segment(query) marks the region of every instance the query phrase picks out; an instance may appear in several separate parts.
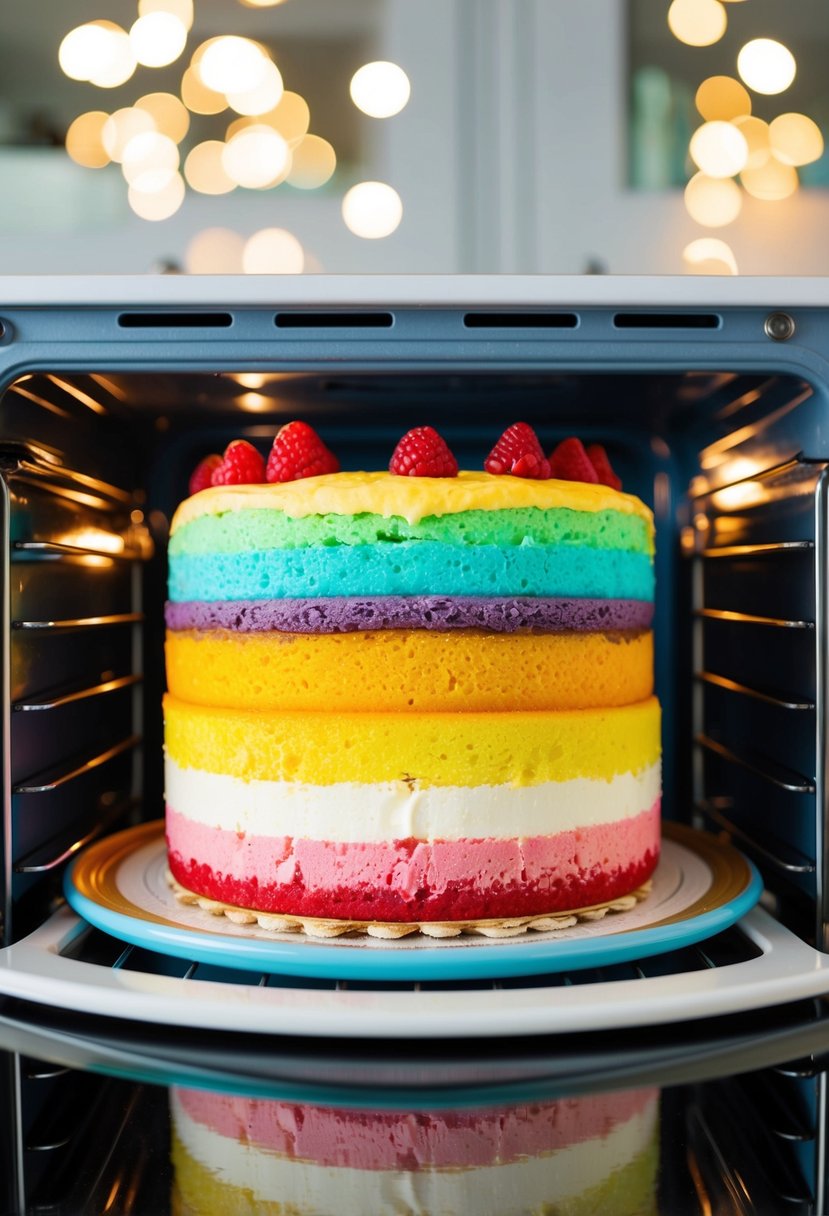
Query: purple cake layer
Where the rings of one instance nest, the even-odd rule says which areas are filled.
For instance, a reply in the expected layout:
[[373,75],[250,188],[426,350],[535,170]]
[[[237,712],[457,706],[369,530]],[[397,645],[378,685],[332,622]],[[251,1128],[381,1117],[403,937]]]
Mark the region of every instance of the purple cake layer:
[[365,630],[426,628],[431,630],[472,629],[509,633],[521,631],[556,632],[577,631],[592,632],[649,629],[655,606],[647,601],[615,599],[515,598],[397,596],[369,598],[348,597],[166,603],[165,620],[170,630],[208,629],[221,628],[244,632],[338,633]]

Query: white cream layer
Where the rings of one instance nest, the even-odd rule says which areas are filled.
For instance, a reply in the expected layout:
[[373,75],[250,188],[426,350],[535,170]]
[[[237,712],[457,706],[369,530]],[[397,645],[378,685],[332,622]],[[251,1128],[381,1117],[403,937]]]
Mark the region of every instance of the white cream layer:
[[661,794],[661,766],[659,762],[639,772],[618,774],[608,781],[584,778],[526,786],[432,787],[412,789],[406,782],[332,784],[323,786],[289,782],[252,780],[180,766],[168,756],[165,763],[166,803],[172,810],[192,821],[211,827],[250,835],[347,842],[379,842],[408,839],[437,840],[532,837],[621,821],[651,809]]
[[648,1148],[653,1138],[658,1107],[656,1101],[624,1123],[614,1126],[607,1137],[591,1139],[552,1153],[502,1165],[469,1168],[427,1169],[418,1171],[374,1170],[319,1165],[295,1160],[223,1136],[192,1120],[172,1093],[171,1098],[173,1125],[187,1152],[217,1180],[251,1194],[255,1201],[281,1204],[283,1210],[315,1214],[405,1213],[409,1216],[474,1214],[478,1216],[501,1216],[546,1210],[602,1185],[613,1174],[622,1169]]

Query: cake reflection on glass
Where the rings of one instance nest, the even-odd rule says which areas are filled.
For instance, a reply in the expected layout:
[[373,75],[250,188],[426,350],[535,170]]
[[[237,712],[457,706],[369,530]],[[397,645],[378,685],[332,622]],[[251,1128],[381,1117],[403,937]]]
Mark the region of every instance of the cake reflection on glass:
[[288,1216],[395,1214],[399,1216],[502,1216],[549,1212],[561,1216],[646,1216],[656,1212],[659,1092],[652,1089],[485,1109],[405,1112],[343,1109],[237,1097],[181,1088],[171,1090],[174,1178],[174,1211],[179,1216]]
[[295,480],[284,458],[267,466],[281,478],[269,484],[236,483],[237,470],[265,466],[239,448],[177,512],[171,527],[165,712],[167,841],[171,874],[186,890],[233,907],[306,918],[399,924],[542,916],[613,901],[641,887],[659,859],[660,779],[659,704],[653,696],[653,527],[651,513],[636,497],[622,493],[601,449],[594,469],[578,441],[566,441],[549,457],[496,444],[483,472],[459,472],[445,445],[423,455],[420,432],[406,462],[387,473],[302,472],[335,467],[295,423],[279,442],[290,455],[310,443]]

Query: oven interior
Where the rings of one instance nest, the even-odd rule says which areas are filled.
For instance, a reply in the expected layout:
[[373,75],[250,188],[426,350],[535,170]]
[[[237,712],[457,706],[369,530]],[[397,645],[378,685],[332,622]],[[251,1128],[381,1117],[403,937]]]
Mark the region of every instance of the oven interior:
[[[425,358],[402,345],[389,359],[356,355],[341,320],[307,351],[217,352],[201,329],[192,341],[149,324],[128,324],[129,351],[110,356],[40,359],[15,367],[0,401],[0,464],[4,544],[3,723],[6,764],[2,849],[3,945],[20,940],[61,904],[61,875],[79,847],[106,832],[163,815],[162,758],[163,622],[167,526],[198,459],[244,437],[266,452],[277,427],[293,417],[311,421],[347,468],[383,468],[403,431],[426,422],[440,429],[463,467],[479,467],[503,427],[520,418],[535,426],[546,449],[568,434],[604,444],[625,488],[653,506],[657,532],[656,690],[663,706],[664,815],[727,835],[760,867],[769,908],[804,940],[827,949],[825,805],[826,558],[829,389],[808,358],[781,357],[773,345],[719,360],[703,346],[659,345],[664,326],[597,360],[580,353],[565,360],[536,342],[522,350],[520,325],[471,326],[463,348]],[[827,1076],[813,1060],[756,1074],[754,1097],[738,1088],[693,1104],[693,1135],[713,1178],[738,1188],[747,1175],[723,1167],[723,1143],[739,1140],[753,1169],[776,1172],[775,1193],[790,1211],[811,1211],[823,1184],[822,1126]],[[2,1086],[20,1112],[13,1152],[30,1188],[62,1186],[53,1164],[62,1095],[75,1110],[77,1085],[22,1056]],[[707,970],[750,957],[757,947],[737,926],[702,945],[623,967],[544,978],[551,986]],[[72,957],[103,966],[244,985],[263,982],[255,975],[169,958],[89,930],[72,939]],[[775,1105],[774,1151],[760,1153],[722,1111],[754,1109],[759,1098]],[[92,1086],[89,1109],[117,1114],[136,1099],[113,1083]]]

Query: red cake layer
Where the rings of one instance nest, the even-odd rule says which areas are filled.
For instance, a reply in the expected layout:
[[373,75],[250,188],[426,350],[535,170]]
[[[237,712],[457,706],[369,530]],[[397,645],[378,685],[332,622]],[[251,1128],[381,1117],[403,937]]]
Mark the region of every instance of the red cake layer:
[[[545,837],[498,840],[433,841],[399,840],[385,844],[330,842],[242,836],[192,823],[167,808],[168,859],[173,875],[185,888],[217,901],[266,912],[335,919],[397,921],[486,919],[545,914],[606,902],[632,892],[652,874],[659,857],[659,802],[651,810],[618,823]],[[307,882],[302,863],[315,879]],[[251,863],[251,854],[260,858],[258,866]],[[222,856],[223,868],[213,861]]]

